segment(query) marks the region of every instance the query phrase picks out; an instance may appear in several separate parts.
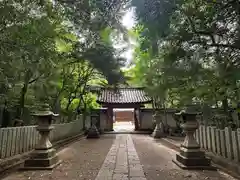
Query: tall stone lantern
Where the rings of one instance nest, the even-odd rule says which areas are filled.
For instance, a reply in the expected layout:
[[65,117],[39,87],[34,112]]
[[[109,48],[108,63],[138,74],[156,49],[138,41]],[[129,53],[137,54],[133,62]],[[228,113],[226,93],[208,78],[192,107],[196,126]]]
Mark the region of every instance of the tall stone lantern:
[[164,137],[164,129],[162,119],[159,111],[157,111],[153,116],[153,118],[156,123],[155,129],[154,130],[152,134],[152,137],[155,138],[159,138]]
[[200,146],[199,145],[194,137],[195,132],[198,127],[198,123],[196,119],[196,115],[198,114],[193,106],[187,106],[185,110],[183,110],[179,113],[176,113],[177,116],[181,116],[179,117],[182,118],[183,122],[181,125],[185,134],[186,134],[184,141],[181,145],[180,150],[180,154],[179,152],[176,156],[176,157],[177,158],[172,161],[181,168],[184,169],[198,169],[202,170],[207,169],[213,169],[215,168],[211,166],[211,160],[205,156],[205,152],[200,150]]
[[24,169],[43,170],[45,170],[52,169],[59,164],[60,164],[61,160],[60,162],[57,155],[56,156],[56,151],[53,147],[49,139],[49,135],[53,128],[52,124],[52,120],[54,116],[58,116],[58,115],[51,112],[48,105],[44,104],[42,107],[41,111],[39,111],[33,115],[37,118],[37,121],[38,125],[36,129],[40,134],[40,139],[33,152],[30,156],[30,158],[25,161],[23,170]]

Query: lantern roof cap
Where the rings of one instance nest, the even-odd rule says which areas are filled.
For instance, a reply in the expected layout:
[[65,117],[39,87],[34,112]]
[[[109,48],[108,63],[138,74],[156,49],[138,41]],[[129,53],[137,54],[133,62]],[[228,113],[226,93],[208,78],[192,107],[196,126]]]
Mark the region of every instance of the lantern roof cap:
[[198,111],[196,106],[194,105],[189,105],[184,108],[184,109],[177,113],[174,114],[179,115],[187,115],[185,114],[192,115],[197,115],[202,113]]
[[56,114],[51,111],[49,105],[48,104],[44,104],[40,106],[40,110],[37,111],[32,115],[37,116],[52,116],[56,117],[60,115],[58,114]]

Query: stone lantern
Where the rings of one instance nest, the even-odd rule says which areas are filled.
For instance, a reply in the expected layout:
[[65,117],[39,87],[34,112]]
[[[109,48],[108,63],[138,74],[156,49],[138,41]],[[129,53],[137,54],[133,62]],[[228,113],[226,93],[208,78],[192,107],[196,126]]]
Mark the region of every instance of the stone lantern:
[[98,115],[94,114],[91,114],[91,129],[90,127],[89,131],[87,135],[87,138],[99,138],[100,137],[99,132],[96,126],[97,121],[98,119]]
[[38,125],[36,129],[40,134],[40,139],[33,152],[30,156],[30,158],[25,161],[23,170],[24,169],[29,169],[38,170],[36,169],[43,170],[52,169],[59,164],[60,164],[60,162],[56,154],[56,150],[53,147],[49,139],[49,135],[51,130],[55,127],[52,126],[52,120],[54,116],[58,116],[59,115],[55,114],[49,110],[49,106],[45,104],[44,106],[43,104],[42,110],[34,114],[34,115],[37,119],[37,121]]
[[156,124],[155,128],[152,134],[152,137],[157,138],[165,137],[164,136],[164,129],[163,124],[160,113],[158,110],[153,116],[154,120],[155,120]]
[[185,134],[186,134],[184,141],[181,145],[180,147],[180,151],[181,152],[176,155],[176,159],[172,161],[181,168],[184,169],[198,169],[202,170],[207,169],[213,169],[215,168],[211,166],[211,161],[210,159],[205,157],[205,152],[200,150],[200,146],[199,145],[194,137],[195,132],[198,127],[198,123],[196,119],[196,115],[200,113],[196,112],[192,105],[187,107],[187,108],[179,113],[175,113],[182,118],[183,122],[181,125]]

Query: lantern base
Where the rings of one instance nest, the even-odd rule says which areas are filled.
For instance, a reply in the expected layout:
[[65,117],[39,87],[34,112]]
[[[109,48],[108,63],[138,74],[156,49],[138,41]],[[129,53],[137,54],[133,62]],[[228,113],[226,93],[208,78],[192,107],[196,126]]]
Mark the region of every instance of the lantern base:
[[27,159],[24,164],[23,170],[50,170],[54,168],[61,163],[61,162],[56,154],[56,150],[52,148],[51,149],[43,150],[35,150],[31,155],[30,159]]
[[87,138],[100,138],[99,132],[98,131],[96,127],[96,126],[93,125],[89,130],[88,135],[87,133]]
[[166,137],[163,130],[163,126],[160,125],[162,124],[158,124],[158,126],[157,124],[152,134],[152,137],[155,138],[159,138]]
[[212,166],[211,165],[211,160],[209,158],[203,157],[187,157],[180,155],[182,154],[177,154],[176,157],[176,159],[173,159],[173,162],[178,166],[183,169],[196,170],[216,170],[216,168]]

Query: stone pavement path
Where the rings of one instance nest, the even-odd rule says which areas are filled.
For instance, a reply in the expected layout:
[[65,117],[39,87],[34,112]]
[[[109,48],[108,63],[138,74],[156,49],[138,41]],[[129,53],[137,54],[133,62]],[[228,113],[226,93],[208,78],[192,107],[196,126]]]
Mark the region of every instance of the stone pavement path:
[[146,180],[142,167],[135,148],[130,135],[117,135],[115,142],[112,146],[100,170],[95,180]]
[[121,134],[115,135],[109,134],[107,135],[102,135],[100,139],[84,139],[76,142],[70,145],[59,152],[59,157],[64,161],[61,165],[51,171],[20,171],[10,174],[1,180],[236,180],[230,176],[219,171],[189,171],[178,168],[172,161],[177,152],[163,145],[161,141],[156,141],[148,135],[137,135]]

